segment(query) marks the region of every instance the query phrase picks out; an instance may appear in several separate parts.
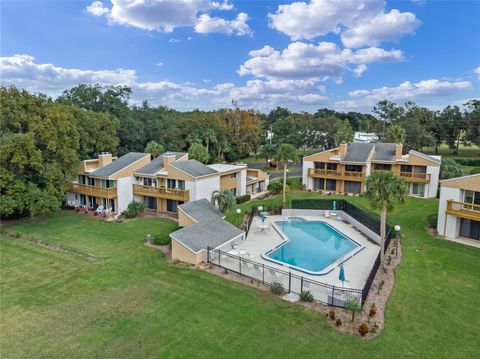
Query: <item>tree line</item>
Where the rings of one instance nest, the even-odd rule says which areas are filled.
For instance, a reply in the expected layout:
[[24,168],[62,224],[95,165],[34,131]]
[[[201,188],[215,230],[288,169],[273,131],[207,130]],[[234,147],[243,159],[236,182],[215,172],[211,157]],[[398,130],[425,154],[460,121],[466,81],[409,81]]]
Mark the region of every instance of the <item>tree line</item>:
[[59,208],[64,198],[64,193],[75,176],[79,161],[95,157],[104,151],[120,156],[129,152],[149,152],[156,156],[165,150],[190,152],[190,157],[206,163],[240,160],[254,153],[260,153],[267,158],[274,158],[281,144],[290,144],[297,149],[336,147],[342,141],[351,142],[356,131],[377,133],[382,141],[404,142],[407,148],[420,149],[424,146],[434,146],[446,141],[455,151],[460,141],[480,144],[479,100],[470,101],[464,111],[455,106],[448,106],[442,111],[434,112],[411,103],[400,106],[387,101],[379,102],[374,109],[374,115],[355,112],[344,113],[328,109],[320,109],[314,113],[294,112],[280,106],[265,115],[255,110],[241,110],[236,105],[214,111],[197,110],[182,112],[163,106],[152,106],[146,101],[139,104],[130,105],[131,88],[123,86],[80,85],[65,91],[56,99],[13,87],[0,87],[1,112],[0,216],[5,217],[35,215]]

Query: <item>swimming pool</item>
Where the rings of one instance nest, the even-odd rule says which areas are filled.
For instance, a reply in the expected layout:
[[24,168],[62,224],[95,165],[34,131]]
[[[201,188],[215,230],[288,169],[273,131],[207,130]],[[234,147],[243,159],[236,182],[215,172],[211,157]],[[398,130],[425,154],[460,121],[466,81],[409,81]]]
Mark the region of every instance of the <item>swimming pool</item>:
[[263,258],[288,265],[312,274],[323,274],[322,271],[354,250],[360,248],[360,245],[323,221],[307,221],[298,219],[287,221],[275,221],[276,228],[284,234],[288,240],[276,248],[266,253]]

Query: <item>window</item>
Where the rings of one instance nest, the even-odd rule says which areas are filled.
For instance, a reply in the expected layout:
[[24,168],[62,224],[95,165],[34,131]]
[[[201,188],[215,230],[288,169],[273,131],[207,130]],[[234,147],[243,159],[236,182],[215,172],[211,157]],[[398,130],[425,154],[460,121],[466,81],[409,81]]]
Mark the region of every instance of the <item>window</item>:
[[93,186],[95,186],[95,179],[93,178],[88,177],[88,185]]
[[326,182],[326,190],[331,191],[336,191],[336,180],[331,179],[327,179]]
[[176,182],[176,180],[174,179],[167,179],[167,186],[165,187],[170,188],[175,188]]
[[401,172],[412,172],[412,170],[413,166],[409,165],[401,165]]
[[152,209],[157,209],[157,202],[156,198],[147,196],[144,196],[144,204],[145,208]]
[[426,173],[426,166],[414,166],[413,168],[413,172],[418,173]]
[[230,176],[231,179],[233,179],[237,178],[237,173],[235,172],[236,173],[231,173]]
[[84,175],[80,175],[79,174],[78,179],[79,184],[86,184],[86,176]]
[[167,211],[172,212],[177,212],[177,206],[178,204],[176,200],[173,200],[167,199]]
[[177,180],[177,188],[184,190],[185,190],[185,181],[183,180]]
[[480,221],[476,221],[462,218],[461,221],[460,232],[460,236],[478,240],[480,240]]
[[314,162],[314,168],[317,169],[325,169],[325,163],[323,162]]
[[424,197],[424,193],[425,185],[422,183],[413,183],[411,186],[411,194],[418,196]]
[[345,170],[351,172],[362,172],[362,166],[360,165],[345,165]]
[[361,188],[362,184],[361,182],[349,181],[345,181],[344,184],[344,192],[351,193],[361,193]]
[[326,163],[326,169],[329,170],[337,170],[337,164],[335,163]]
[[480,192],[465,190],[464,193],[464,202],[472,204],[480,205]]
[[317,190],[323,190],[325,185],[325,179],[321,178],[314,178],[314,189]]
[[374,164],[375,171],[376,170],[387,171],[391,171],[391,165],[389,164]]

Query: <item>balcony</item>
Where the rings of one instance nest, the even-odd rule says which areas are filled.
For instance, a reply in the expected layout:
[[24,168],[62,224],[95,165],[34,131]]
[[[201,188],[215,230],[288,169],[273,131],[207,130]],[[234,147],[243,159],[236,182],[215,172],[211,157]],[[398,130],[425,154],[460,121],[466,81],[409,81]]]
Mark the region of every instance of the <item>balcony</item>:
[[117,188],[106,188],[88,185],[83,184],[73,183],[68,190],[70,192],[76,193],[84,195],[98,197],[105,198],[109,199],[117,197]]
[[480,205],[479,205],[451,200],[447,200],[447,206],[446,213],[459,217],[476,221],[480,221]]
[[428,183],[430,182],[430,177],[431,175],[426,173],[410,172],[401,172],[399,173],[400,177],[404,178],[409,182]]
[[159,187],[139,185],[133,184],[133,191],[135,195],[152,197],[159,198],[176,200],[185,202],[189,200],[189,190],[175,189],[168,188],[164,187]]
[[319,169],[309,168],[309,174],[311,177],[328,178],[343,180],[363,180],[365,176],[364,172],[347,171],[337,170],[333,170]]

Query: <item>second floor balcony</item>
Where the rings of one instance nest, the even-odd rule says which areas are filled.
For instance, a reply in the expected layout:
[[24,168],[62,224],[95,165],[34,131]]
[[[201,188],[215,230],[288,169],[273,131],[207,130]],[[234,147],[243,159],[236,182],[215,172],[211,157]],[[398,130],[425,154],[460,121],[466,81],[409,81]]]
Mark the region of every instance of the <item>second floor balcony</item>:
[[189,200],[189,190],[177,189],[172,188],[151,186],[139,185],[133,184],[133,191],[135,195],[152,197],[159,198],[176,200],[185,202]]
[[431,175],[427,173],[413,172],[400,172],[399,175],[403,178],[410,182],[429,183],[430,181]]
[[83,184],[73,183],[68,190],[71,192],[89,196],[104,198],[108,199],[117,197],[117,190],[115,187],[111,188],[108,188]]
[[451,200],[447,200],[447,206],[446,210],[447,214],[455,215],[455,216],[476,221],[480,221],[480,205],[470,203]]
[[364,172],[351,171],[339,170],[333,170],[321,169],[309,168],[309,175],[312,177],[328,178],[344,180],[362,180],[366,177]]

